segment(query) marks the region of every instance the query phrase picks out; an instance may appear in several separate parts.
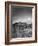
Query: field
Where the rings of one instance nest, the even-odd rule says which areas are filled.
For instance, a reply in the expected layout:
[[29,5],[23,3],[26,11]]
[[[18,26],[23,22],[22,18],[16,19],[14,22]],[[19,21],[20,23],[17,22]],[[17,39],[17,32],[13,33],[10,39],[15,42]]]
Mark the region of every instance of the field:
[[12,37],[15,38],[21,38],[28,37],[32,37],[32,24],[23,23],[19,22],[20,23],[16,23],[12,25]]

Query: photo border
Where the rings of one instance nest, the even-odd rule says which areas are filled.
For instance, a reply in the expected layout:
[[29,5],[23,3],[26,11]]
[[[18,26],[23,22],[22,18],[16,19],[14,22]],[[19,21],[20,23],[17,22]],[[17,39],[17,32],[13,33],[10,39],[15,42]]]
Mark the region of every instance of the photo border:
[[[17,44],[28,43],[36,43],[37,41],[37,4],[35,3],[31,3],[19,2],[14,2],[9,1],[5,2],[5,43],[6,45],[13,44]],[[9,4],[16,4],[27,5],[31,5],[35,6],[35,40],[31,41],[22,41],[18,42],[20,41],[16,42],[9,42],[10,38],[9,40]]]

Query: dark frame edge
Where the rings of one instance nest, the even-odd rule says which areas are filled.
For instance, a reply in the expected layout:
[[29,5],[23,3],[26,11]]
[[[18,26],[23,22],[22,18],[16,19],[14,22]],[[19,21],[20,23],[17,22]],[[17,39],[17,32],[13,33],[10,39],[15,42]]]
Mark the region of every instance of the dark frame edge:
[[12,3],[17,4],[24,4],[33,5],[37,5],[37,3],[27,2],[19,2],[9,1],[5,1],[5,3],[12,4]]
[[[9,3],[5,2],[5,45],[9,45],[9,34],[8,33],[9,33]],[[6,27],[6,23],[7,23],[7,27]],[[6,18],[8,18],[6,19]],[[6,21],[6,20],[8,20]],[[6,29],[7,28],[7,30]]]
[[35,6],[35,37],[36,35],[35,40],[37,43],[37,3]]

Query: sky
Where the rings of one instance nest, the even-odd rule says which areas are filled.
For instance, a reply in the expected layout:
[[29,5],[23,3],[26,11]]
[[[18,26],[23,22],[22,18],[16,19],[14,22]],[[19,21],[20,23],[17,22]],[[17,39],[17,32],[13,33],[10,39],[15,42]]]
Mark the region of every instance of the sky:
[[11,9],[12,21],[12,23],[21,22],[25,22],[29,24],[32,22],[32,7],[25,7],[21,6],[23,7],[17,6],[12,6]]

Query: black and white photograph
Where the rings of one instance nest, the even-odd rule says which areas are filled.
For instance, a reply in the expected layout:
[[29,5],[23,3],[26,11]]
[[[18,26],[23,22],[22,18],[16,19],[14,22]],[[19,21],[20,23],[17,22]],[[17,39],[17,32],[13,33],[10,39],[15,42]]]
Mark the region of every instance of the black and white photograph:
[[11,6],[11,17],[12,15],[11,20],[11,33],[12,31],[11,35],[12,33],[12,38],[23,38],[28,37],[32,37],[32,7],[26,7],[20,6],[22,7],[18,6]]
[[6,43],[11,44],[15,44],[26,43],[30,43],[34,42],[32,43],[37,42],[37,4],[35,3],[29,3],[17,2],[6,2],[6,7],[5,5],[6,11],[4,12],[6,12],[5,16],[6,14],[5,18],[6,16],[6,26],[5,39],[6,37],[5,41],[6,39]]

